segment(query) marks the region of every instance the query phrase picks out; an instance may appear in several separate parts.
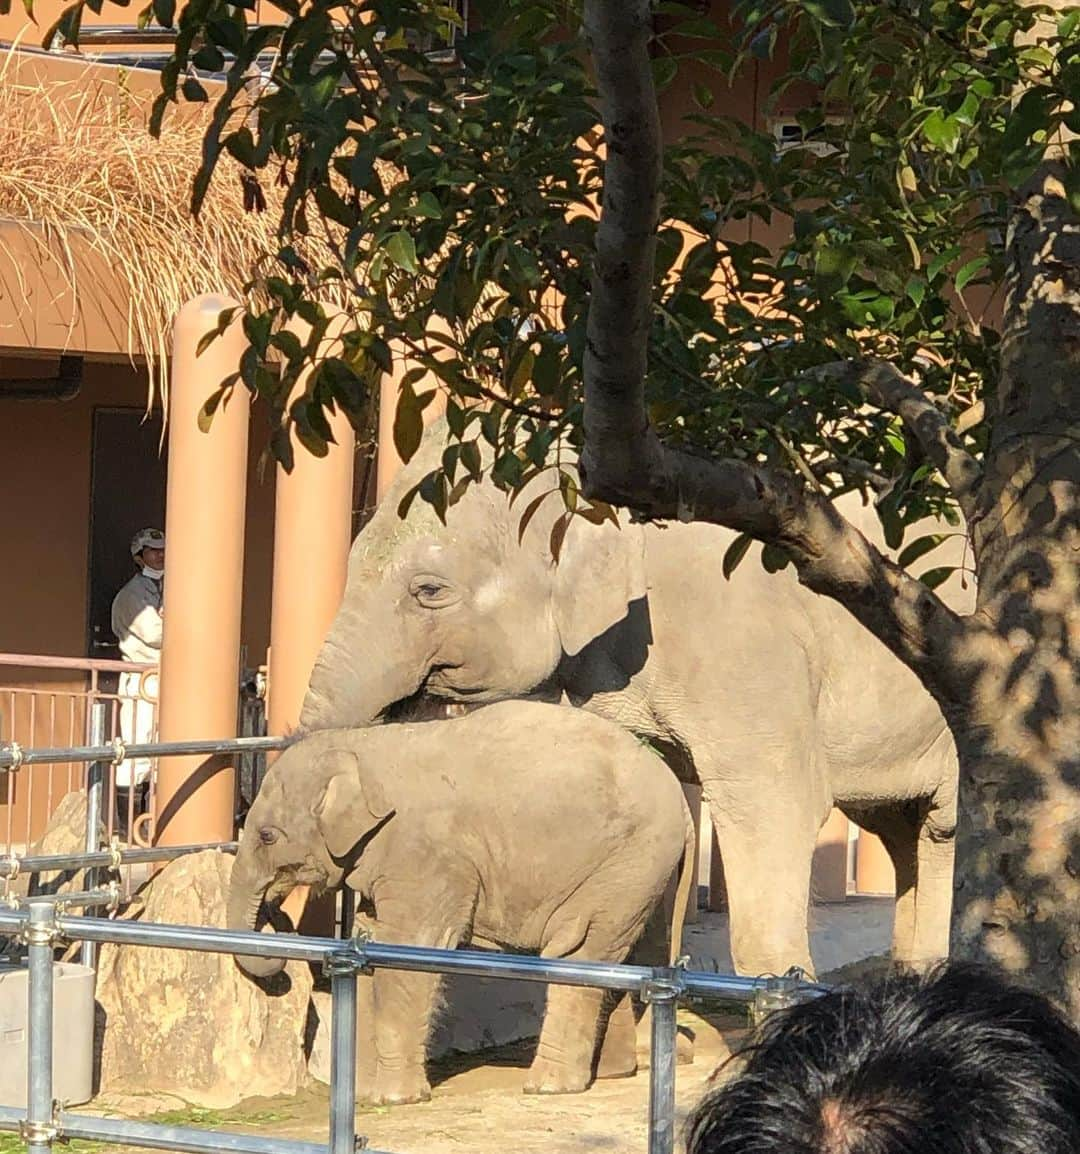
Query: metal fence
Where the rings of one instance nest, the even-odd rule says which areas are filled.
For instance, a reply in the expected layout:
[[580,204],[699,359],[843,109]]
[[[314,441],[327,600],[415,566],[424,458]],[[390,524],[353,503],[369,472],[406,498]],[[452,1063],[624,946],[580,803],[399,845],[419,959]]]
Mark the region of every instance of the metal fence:
[[[355,1134],[356,1089],[355,1085],[357,978],[378,968],[532,981],[635,993],[652,1008],[648,1154],[672,1154],[675,1136],[676,1011],[680,997],[692,996],[750,1003],[763,990],[776,996],[776,981],[658,968],[546,959],[528,956],[395,945],[357,939],[347,941],[292,935],[274,935],[162,924],[152,925],[58,914],[52,901],[33,901],[26,910],[0,911],[0,930],[20,935],[29,948],[29,1045],[27,1110],[0,1106],[0,1130],[18,1131],[30,1152],[50,1152],[55,1142],[79,1138],[141,1147],[195,1152],[232,1151],[241,1154],[352,1154],[365,1143]],[[328,1143],[324,1145],[269,1137],[102,1118],[59,1109],[52,1095],[53,951],[59,939],[245,955],[320,963],[331,982],[331,1069]],[[813,993],[818,987],[803,983],[794,988],[799,992]]]
[[[106,894],[88,883],[88,893],[32,898],[16,909],[0,910],[0,932],[17,935],[28,949],[28,1089],[26,1110],[0,1106],[0,1131],[17,1131],[33,1154],[47,1154],[56,1142],[83,1139],[147,1148],[193,1152],[228,1151],[238,1154],[353,1154],[366,1143],[355,1134],[357,977],[381,969],[519,980],[630,992],[652,1007],[648,1154],[673,1154],[675,1136],[676,1010],[681,997],[776,1005],[821,991],[822,987],[792,979],[753,978],[694,972],[672,967],[648,967],[542,958],[493,952],[385,944],[363,938],[338,939],[101,919],[63,914],[57,906],[103,904]],[[60,941],[82,942],[90,952],[101,942],[320,963],[331,981],[331,1070],[328,1144],[90,1116],[61,1109],[53,1098],[52,1073],[54,949]],[[103,763],[123,753],[156,757],[195,753],[241,753],[285,748],[288,739],[262,738],[132,745],[122,752],[107,744],[57,749],[24,749],[15,744],[0,745],[0,771],[59,761]],[[104,864],[105,852],[66,855],[67,865],[84,867]],[[170,856],[199,846],[126,852]],[[40,859],[55,868],[59,858]]]

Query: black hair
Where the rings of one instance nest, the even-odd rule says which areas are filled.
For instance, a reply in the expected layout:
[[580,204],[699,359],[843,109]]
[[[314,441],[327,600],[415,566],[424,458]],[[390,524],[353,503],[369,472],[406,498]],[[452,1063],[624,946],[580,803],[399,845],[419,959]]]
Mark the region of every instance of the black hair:
[[838,989],[770,1016],[750,1045],[734,1057],[744,1065],[700,1104],[688,1125],[687,1154],[1080,1154],[1080,1033],[1047,1000],[1023,989],[988,968],[966,964],[942,964],[925,975],[898,974],[863,985]]

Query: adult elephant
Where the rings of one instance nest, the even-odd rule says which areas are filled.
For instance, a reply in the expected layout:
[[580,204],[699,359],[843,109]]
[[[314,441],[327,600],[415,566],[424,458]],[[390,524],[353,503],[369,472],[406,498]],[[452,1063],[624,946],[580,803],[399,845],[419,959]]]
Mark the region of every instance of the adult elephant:
[[[418,693],[455,701],[480,702],[547,691],[614,720],[656,744],[679,775],[699,779],[716,827],[728,890],[733,961],[741,973],[781,972],[793,964],[811,971],[807,925],[810,872],[816,836],[833,804],[882,837],[896,867],[898,895],[893,955],[915,964],[947,953],[957,776],[955,751],[943,717],[916,677],[839,606],[800,587],[790,569],[770,576],[751,554],[727,581],[720,564],[734,534],[706,524],[571,523],[556,565],[551,554],[551,528],[564,506],[556,495],[543,502],[521,530],[531,497],[553,486],[550,475],[538,477],[513,503],[487,480],[471,486],[442,522],[417,498],[403,521],[398,515],[399,500],[441,459],[446,425],[436,422],[353,547],[344,599],[316,663],[301,717],[302,730],[367,724]],[[852,496],[844,510],[874,533],[877,517]]]

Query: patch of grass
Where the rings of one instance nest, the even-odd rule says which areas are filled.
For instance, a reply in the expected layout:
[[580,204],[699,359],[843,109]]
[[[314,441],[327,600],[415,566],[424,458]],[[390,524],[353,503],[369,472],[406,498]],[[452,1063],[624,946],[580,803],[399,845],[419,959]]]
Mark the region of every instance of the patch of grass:
[[[245,1112],[241,1106],[227,1111],[193,1105],[187,1107],[164,1111],[147,1117],[146,1121],[156,1124],[182,1126],[189,1126],[202,1129],[215,1129],[232,1126],[247,1126],[273,1123],[288,1120],[290,1114],[271,1110],[255,1110]],[[0,1150],[0,1154],[6,1154],[5,1150]]]
[[[0,1134],[0,1154],[25,1154],[26,1144],[17,1133],[5,1132]],[[75,1140],[67,1144],[64,1149],[74,1154],[95,1154],[105,1149],[103,1143]]]

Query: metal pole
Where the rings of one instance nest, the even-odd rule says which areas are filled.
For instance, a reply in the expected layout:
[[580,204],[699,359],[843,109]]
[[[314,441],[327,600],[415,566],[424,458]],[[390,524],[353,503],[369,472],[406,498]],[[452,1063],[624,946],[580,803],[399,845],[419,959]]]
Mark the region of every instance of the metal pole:
[[331,979],[331,1074],[328,1154],[356,1154],[355,1122],[356,1094],[355,1074],[356,1062],[357,964],[355,956],[330,955],[325,968]]
[[649,1108],[649,1154],[672,1154],[674,1145],[677,1002],[682,986],[678,977],[674,976],[647,981],[643,988],[643,998],[651,1007],[652,1018],[651,1027],[650,1091]]
[[[274,751],[287,749],[296,738],[261,737],[205,739],[165,742],[133,743],[125,745],[123,749],[124,757],[166,757],[193,754],[218,754]],[[24,750],[17,742],[0,743],[0,770],[17,769],[24,765],[113,760],[119,749],[111,745],[29,748]]]
[[[96,853],[100,848],[99,832],[102,810],[102,801],[106,764],[100,760],[89,764],[87,779],[87,810],[85,848],[87,853]],[[92,745],[103,745],[105,741],[107,705],[103,702],[94,702],[91,707],[90,734],[89,740]],[[85,967],[96,968],[97,944],[86,940],[81,947],[80,960]],[[91,868],[86,871],[83,887],[88,891],[96,890],[98,880],[98,870]]]
[[34,903],[30,907],[26,938],[29,956],[27,1112],[23,1134],[29,1154],[50,1154],[56,1133],[53,1117],[53,944],[56,934],[55,911],[51,905]]
[[85,867],[169,861],[185,855],[214,850],[226,853],[237,853],[239,842],[232,841],[180,846],[156,847],[101,851],[94,853],[85,853],[46,855],[16,855],[0,858],[0,878],[16,876],[20,873],[30,873],[87,868]]

